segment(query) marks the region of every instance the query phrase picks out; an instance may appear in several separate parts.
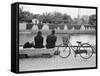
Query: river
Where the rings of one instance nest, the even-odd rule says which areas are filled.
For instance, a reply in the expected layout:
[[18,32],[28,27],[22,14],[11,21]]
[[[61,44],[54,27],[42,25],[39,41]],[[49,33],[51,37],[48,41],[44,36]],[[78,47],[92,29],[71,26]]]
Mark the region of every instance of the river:
[[[89,42],[89,44],[94,45],[96,44],[96,35],[91,35],[86,34],[82,35],[71,35],[70,42],[73,44],[71,45],[76,45],[76,41],[87,42]],[[26,42],[28,41],[32,42],[30,41],[34,41],[34,39],[35,35],[31,34],[20,34],[19,37],[19,44],[22,45]],[[56,37],[57,35],[57,40],[56,45],[58,45],[62,43],[62,37],[68,35],[66,34],[57,34]],[[43,35],[44,39],[44,46],[46,43],[46,39],[47,35]]]

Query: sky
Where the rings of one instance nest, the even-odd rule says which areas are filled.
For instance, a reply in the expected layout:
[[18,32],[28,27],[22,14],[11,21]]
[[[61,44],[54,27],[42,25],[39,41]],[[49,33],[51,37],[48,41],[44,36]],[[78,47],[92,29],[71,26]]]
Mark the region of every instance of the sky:
[[23,9],[23,11],[28,11],[34,14],[42,14],[46,12],[48,13],[52,12],[50,13],[57,11],[55,12],[59,12],[63,14],[65,13],[69,15],[73,18],[76,18],[78,14],[78,9],[79,11],[80,16],[87,15],[91,15],[96,14],[96,10],[95,9],[81,8],[65,7],[57,7],[47,6],[43,6],[29,5],[21,5],[18,7],[22,7]]

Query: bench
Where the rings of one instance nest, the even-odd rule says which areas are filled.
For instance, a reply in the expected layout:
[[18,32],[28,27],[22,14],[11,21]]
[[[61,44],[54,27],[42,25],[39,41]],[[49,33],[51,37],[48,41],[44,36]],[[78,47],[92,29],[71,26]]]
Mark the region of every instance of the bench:
[[19,54],[22,55],[32,56],[36,56],[49,55],[54,55],[54,54],[56,50],[53,50],[56,48],[49,49],[43,48],[39,49],[41,48],[26,48],[20,47],[19,50]]

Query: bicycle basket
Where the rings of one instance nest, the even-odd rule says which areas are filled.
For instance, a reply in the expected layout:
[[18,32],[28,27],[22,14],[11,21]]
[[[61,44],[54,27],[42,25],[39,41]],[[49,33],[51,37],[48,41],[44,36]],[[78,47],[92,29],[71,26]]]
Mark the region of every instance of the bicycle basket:
[[63,43],[66,47],[67,46],[69,42],[70,36],[69,35],[67,36],[63,36]]

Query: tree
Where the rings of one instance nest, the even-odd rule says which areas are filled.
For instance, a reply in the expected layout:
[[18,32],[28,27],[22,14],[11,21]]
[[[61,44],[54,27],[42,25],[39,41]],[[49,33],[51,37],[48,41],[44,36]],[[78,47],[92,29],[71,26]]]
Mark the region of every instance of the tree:
[[94,25],[96,25],[96,15],[90,15],[89,18],[89,24]]
[[64,20],[68,21],[66,22],[70,24],[72,23],[72,19],[71,16],[70,16],[66,14],[63,15],[63,20]]
[[19,7],[19,21],[21,22],[25,21],[23,22],[31,22],[33,17],[33,14],[27,11],[23,11],[23,8]]
[[89,16],[87,15],[83,15],[81,18],[82,23],[80,24],[88,24],[89,22]]

